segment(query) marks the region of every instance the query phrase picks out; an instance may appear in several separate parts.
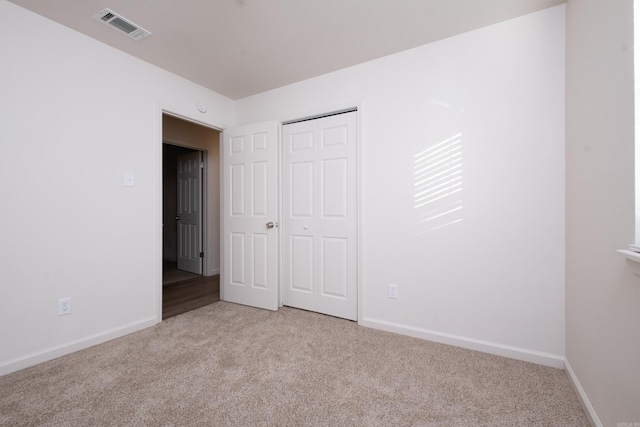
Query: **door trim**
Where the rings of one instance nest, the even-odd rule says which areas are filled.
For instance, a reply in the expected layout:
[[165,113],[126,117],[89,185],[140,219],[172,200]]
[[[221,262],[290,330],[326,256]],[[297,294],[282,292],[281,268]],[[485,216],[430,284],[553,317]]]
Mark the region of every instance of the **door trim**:
[[355,107],[347,108],[337,111],[326,113],[314,115],[306,117],[290,120],[282,122],[282,126],[307,121],[319,119],[332,116],[353,112],[357,113],[358,109]]

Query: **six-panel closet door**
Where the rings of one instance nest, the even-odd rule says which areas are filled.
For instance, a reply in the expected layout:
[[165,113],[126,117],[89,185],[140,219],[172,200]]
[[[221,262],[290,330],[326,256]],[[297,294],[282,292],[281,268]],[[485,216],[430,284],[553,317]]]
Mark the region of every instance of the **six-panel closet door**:
[[353,111],[284,125],[282,143],[282,288],[284,305],[295,307],[353,320],[357,318],[357,114]]

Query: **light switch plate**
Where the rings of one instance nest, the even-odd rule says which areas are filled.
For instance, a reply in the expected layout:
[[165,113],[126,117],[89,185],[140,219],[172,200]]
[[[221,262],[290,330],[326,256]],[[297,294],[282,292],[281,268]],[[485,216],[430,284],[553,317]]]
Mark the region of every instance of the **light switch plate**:
[[124,185],[129,187],[133,187],[135,184],[135,177],[134,173],[130,172],[125,172],[124,179]]

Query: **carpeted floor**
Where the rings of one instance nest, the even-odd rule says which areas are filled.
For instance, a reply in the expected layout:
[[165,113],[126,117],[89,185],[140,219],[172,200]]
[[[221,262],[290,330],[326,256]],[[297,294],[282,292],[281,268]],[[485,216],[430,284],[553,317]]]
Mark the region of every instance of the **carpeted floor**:
[[0,426],[163,426],[174,425],[259,426],[590,426],[563,371],[361,327],[353,322],[284,307],[276,313],[222,302],[217,303],[171,318],[154,327],[30,368],[0,378]]

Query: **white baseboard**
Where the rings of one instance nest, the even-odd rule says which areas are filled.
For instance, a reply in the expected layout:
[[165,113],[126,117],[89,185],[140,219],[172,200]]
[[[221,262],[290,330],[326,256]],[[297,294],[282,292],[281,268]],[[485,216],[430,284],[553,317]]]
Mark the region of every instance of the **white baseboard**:
[[501,356],[533,363],[560,369],[564,368],[564,356],[494,343],[450,334],[433,331],[415,327],[364,317],[359,323],[360,325],[373,328],[441,343]]
[[92,346],[106,342],[111,340],[152,326],[160,322],[155,316],[121,327],[113,329],[60,345],[52,347],[4,362],[0,364],[0,376],[4,375],[60,357]]
[[220,269],[218,268],[216,269],[210,270],[206,276],[220,275]]
[[593,426],[598,427],[602,427],[603,425],[599,419],[595,410],[591,404],[575,373],[571,367],[570,363],[565,359],[564,363],[564,367],[565,371],[574,390],[589,419]]

